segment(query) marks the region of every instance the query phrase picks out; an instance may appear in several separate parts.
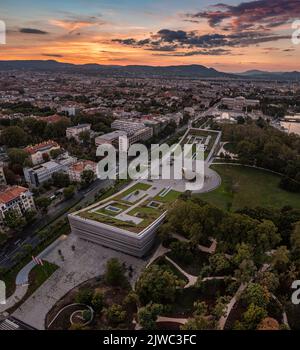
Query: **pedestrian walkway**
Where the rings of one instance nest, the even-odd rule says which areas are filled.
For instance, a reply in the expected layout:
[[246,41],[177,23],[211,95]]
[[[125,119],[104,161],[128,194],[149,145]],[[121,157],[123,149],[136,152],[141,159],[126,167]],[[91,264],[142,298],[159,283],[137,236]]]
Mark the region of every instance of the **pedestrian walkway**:
[[[29,280],[29,275],[31,271],[36,265],[36,262],[31,261],[22,268],[19,272],[16,277],[16,288],[14,294],[7,299],[5,305],[0,305],[0,314],[8,310],[14,306],[22,300],[27,293]],[[67,236],[61,236],[36,257],[42,259],[49,253],[55,249],[61,242],[67,238]]]
[[189,274],[185,271],[171,259],[167,256],[165,256],[165,259],[171,263],[174,266],[188,279],[188,283],[184,286],[184,289],[194,286],[197,282],[198,278],[197,276],[192,276],[194,275]]

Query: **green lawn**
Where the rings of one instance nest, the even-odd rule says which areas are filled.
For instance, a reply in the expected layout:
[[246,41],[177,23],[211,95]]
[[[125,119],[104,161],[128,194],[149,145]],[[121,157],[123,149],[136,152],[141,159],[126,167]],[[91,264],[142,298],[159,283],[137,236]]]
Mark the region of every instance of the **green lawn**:
[[222,185],[213,192],[197,195],[202,199],[221,208],[229,210],[235,210],[246,207],[244,206],[253,207],[259,206],[266,207],[281,208],[287,205],[300,209],[300,195],[295,193],[290,193],[279,188],[280,176],[266,171],[241,166],[227,165],[213,165],[212,169],[216,171],[222,178]]
[[[96,211],[94,212],[101,214],[112,216],[116,216],[125,210],[129,208],[129,206],[126,206],[117,202],[113,202],[115,203],[110,204],[110,206],[115,207],[121,210],[120,212],[114,212],[110,210],[106,209],[106,207],[103,208]],[[107,207],[109,206],[108,204]]]
[[160,197],[160,194],[165,190],[163,190],[152,200],[159,202],[165,203],[169,203],[174,201],[178,198],[181,193],[174,190],[171,190],[166,196],[162,197]]
[[58,266],[49,262],[45,261],[43,261],[43,266],[39,265],[35,266],[31,271],[29,275],[29,287],[26,295],[28,294],[32,294],[36,290],[58,269]]
[[146,191],[153,186],[150,186],[152,185],[142,183],[138,183],[131,187],[127,190],[120,194],[121,198],[125,197],[130,194],[136,191]]
[[43,266],[39,265],[37,265],[30,271],[29,276],[29,284],[28,289],[23,299],[13,306],[9,311],[11,313],[15,310],[26,300],[52,275],[59,267],[56,265],[52,263],[45,261],[43,261]]

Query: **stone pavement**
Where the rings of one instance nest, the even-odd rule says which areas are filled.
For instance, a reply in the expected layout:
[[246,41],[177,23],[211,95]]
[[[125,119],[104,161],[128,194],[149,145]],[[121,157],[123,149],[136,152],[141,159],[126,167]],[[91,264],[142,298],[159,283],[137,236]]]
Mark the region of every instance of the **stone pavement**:
[[[61,242],[55,249],[48,252],[44,257],[44,259],[61,267],[31,296],[13,313],[13,316],[37,329],[45,329],[44,323],[46,315],[55,304],[59,300],[72,289],[78,285],[92,278],[103,275],[107,260],[114,257],[127,264],[127,266],[131,265],[133,269],[133,275],[130,281],[133,285],[146,263],[145,261],[92,243],[80,240],[75,236],[72,233],[67,239]],[[60,250],[62,256],[57,252]]]

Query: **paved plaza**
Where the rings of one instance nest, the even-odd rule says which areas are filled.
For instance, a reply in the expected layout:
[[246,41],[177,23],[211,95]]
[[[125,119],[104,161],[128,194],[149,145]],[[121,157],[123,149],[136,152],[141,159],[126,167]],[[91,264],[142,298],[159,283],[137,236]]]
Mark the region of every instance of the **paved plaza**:
[[[61,267],[28,299],[13,313],[13,316],[35,328],[41,330],[45,328],[44,324],[46,315],[55,304],[59,300],[68,292],[75,287],[85,281],[98,276],[103,275],[107,261],[111,258],[117,258],[128,266],[131,265],[133,269],[133,275],[130,281],[133,284],[142,270],[146,266],[146,261],[88,242],[80,240],[72,234],[66,239],[62,241],[51,251],[44,256],[44,259]],[[58,251],[61,251],[62,258]]]

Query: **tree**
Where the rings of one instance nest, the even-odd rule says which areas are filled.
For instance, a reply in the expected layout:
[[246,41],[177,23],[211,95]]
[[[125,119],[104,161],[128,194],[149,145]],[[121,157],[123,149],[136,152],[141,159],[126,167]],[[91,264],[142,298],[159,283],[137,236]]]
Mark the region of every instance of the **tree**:
[[93,292],[91,289],[87,288],[81,290],[76,294],[75,298],[75,302],[79,304],[91,305],[92,303],[93,296]]
[[37,211],[31,210],[27,210],[24,214],[25,219],[27,223],[32,223],[30,222],[34,221],[35,218],[37,213],[35,212]]
[[5,177],[7,184],[12,185],[13,185],[17,184],[18,180],[16,175],[12,170],[7,167],[5,167],[3,168]]
[[275,292],[279,286],[280,284],[278,275],[274,272],[266,271],[259,271],[257,275],[257,281],[260,285],[264,287],[271,292]]
[[50,157],[48,153],[43,153],[42,156],[44,162],[48,162],[50,159]]
[[87,186],[93,182],[95,178],[95,175],[93,171],[91,170],[84,170],[81,175],[81,181],[83,186]]
[[12,209],[10,210],[8,210],[5,214],[4,222],[8,227],[17,231],[21,231],[26,224],[26,221],[16,210]]
[[261,284],[255,283],[249,283],[246,289],[243,293],[241,297],[244,302],[248,305],[253,304],[262,308],[266,309],[270,301],[270,294],[266,287],[259,285]]
[[33,248],[31,244],[26,244],[22,246],[23,249],[26,253],[28,255],[32,253]]
[[230,300],[230,297],[219,297],[216,302],[216,303],[212,312],[212,314],[216,319],[220,319],[221,317],[225,317],[226,315],[227,310],[227,306]]
[[109,260],[108,260],[106,265],[106,269],[104,277],[107,284],[114,286],[120,285],[124,284],[125,280],[126,280],[124,268],[117,258],[113,258]]
[[82,314],[83,319],[85,323],[89,322],[91,320],[92,316],[91,310],[84,310]]
[[242,319],[242,323],[246,330],[255,330],[262,320],[267,317],[267,312],[265,309],[254,304],[250,304],[250,305],[247,310],[243,315]]
[[46,197],[40,197],[35,199],[35,203],[39,209],[40,208],[43,212],[47,213],[48,209],[48,207],[49,207],[51,203],[51,199]]
[[0,138],[0,142],[5,145],[9,147],[20,147],[25,145],[28,143],[29,137],[27,133],[21,128],[18,126],[10,126],[8,127],[2,131]]
[[83,142],[84,144],[88,144],[88,143],[90,140],[90,132],[88,131],[84,131],[82,132],[77,136],[79,136],[79,140]]
[[163,244],[168,242],[172,237],[172,225],[169,223],[167,222],[160,226],[160,227],[158,231],[158,236],[161,241]]
[[293,231],[292,231],[290,239],[291,247],[291,252],[294,260],[298,261],[300,264],[300,221],[299,221],[294,224],[294,226]]
[[125,310],[123,310],[122,306],[117,304],[113,304],[113,305],[106,309],[105,311],[105,315],[109,323],[113,325],[117,325],[125,321],[127,314]]
[[70,199],[74,196],[75,192],[75,187],[73,185],[66,187],[63,191],[64,197],[66,200]]
[[286,246],[280,246],[282,247],[278,247],[272,254],[271,261],[272,266],[278,271],[281,272],[285,271],[290,261],[289,255],[290,255],[289,251]]
[[144,307],[140,308],[138,312],[138,321],[144,330],[152,330],[156,329],[156,321],[159,314],[163,311],[163,307],[161,304],[157,304],[149,303]]
[[190,239],[192,236],[196,236],[199,241],[202,235],[202,231],[201,220],[203,217],[203,212],[201,207],[197,204],[190,201],[185,202],[181,200],[177,202],[172,209],[168,212],[167,219],[168,223],[172,226],[172,232],[182,235]]
[[53,184],[57,187],[60,188],[66,187],[70,185],[70,180],[69,175],[62,172],[57,172],[52,175]]
[[12,164],[16,164],[23,165],[26,159],[28,159],[28,153],[25,151],[21,149],[16,148],[12,148],[8,150],[8,156]]
[[54,123],[48,124],[45,129],[45,133],[44,136],[46,139],[50,139],[54,138],[55,139],[59,139],[63,137],[65,137],[66,131],[66,130],[71,124],[69,119],[67,118],[61,118],[63,119],[59,121]]
[[259,258],[265,253],[269,251],[277,245],[281,240],[281,238],[277,228],[272,221],[268,220],[264,220],[257,225],[254,229],[248,232],[248,241],[251,246],[255,247],[255,255]]
[[93,296],[91,303],[93,308],[96,312],[101,312],[102,309],[104,305],[104,297],[103,293],[99,292],[96,292]]
[[235,278],[241,283],[246,283],[250,281],[254,276],[257,271],[257,269],[253,261],[248,259],[249,260],[245,259],[246,260],[243,260],[239,266],[239,267],[235,272]]
[[50,156],[52,159],[56,159],[57,157],[63,153],[62,149],[54,149],[50,151]]
[[170,303],[174,302],[177,292],[177,288],[182,286],[182,281],[173,273],[169,271],[163,269],[156,265],[152,265],[143,272],[138,281],[136,285],[136,291],[139,297],[140,302],[144,305],[152,301],[152,302],[161,304]]
[[264,318],[260,323],[257,328],[257,330],[279,330],[280,328],[280,326],[277,320],[273,318],[267,317],[268,318]]
[[217,274],[224,271],[228,270],[230,267],[230,263],[225,254],[219,253],[215,253],[217,254],[213,254],[209,259],[210,266],[212,267],[213,271]]
[[188,330],[192,331],[199,330],[214,330],[216,327],[214,320],[208,316],[196,316],[196,317],[189,319],[188,320],[182,327],[181,325],[181,330]]
[[186,264],[190,264],[193,260],[193,255],[191,251],[191,247],[189,242],[177,241],[170,244],[171,254],[175,259],[175,260],[179,259],[178,260]]
[[236,248],[236,252],[233,257],[232,259],[235,265],[238,266],[245,260],[251,260],[253,256],[253,249],[250,245],[243,242],[242,243],[237,245]]
[[194,309],[194,313],[192,313],[196,316],[201,316],[206,315],[208,311],[208,307],[206,303],[207,302],[201,301],[203,302],[197,301],[193,304]]

